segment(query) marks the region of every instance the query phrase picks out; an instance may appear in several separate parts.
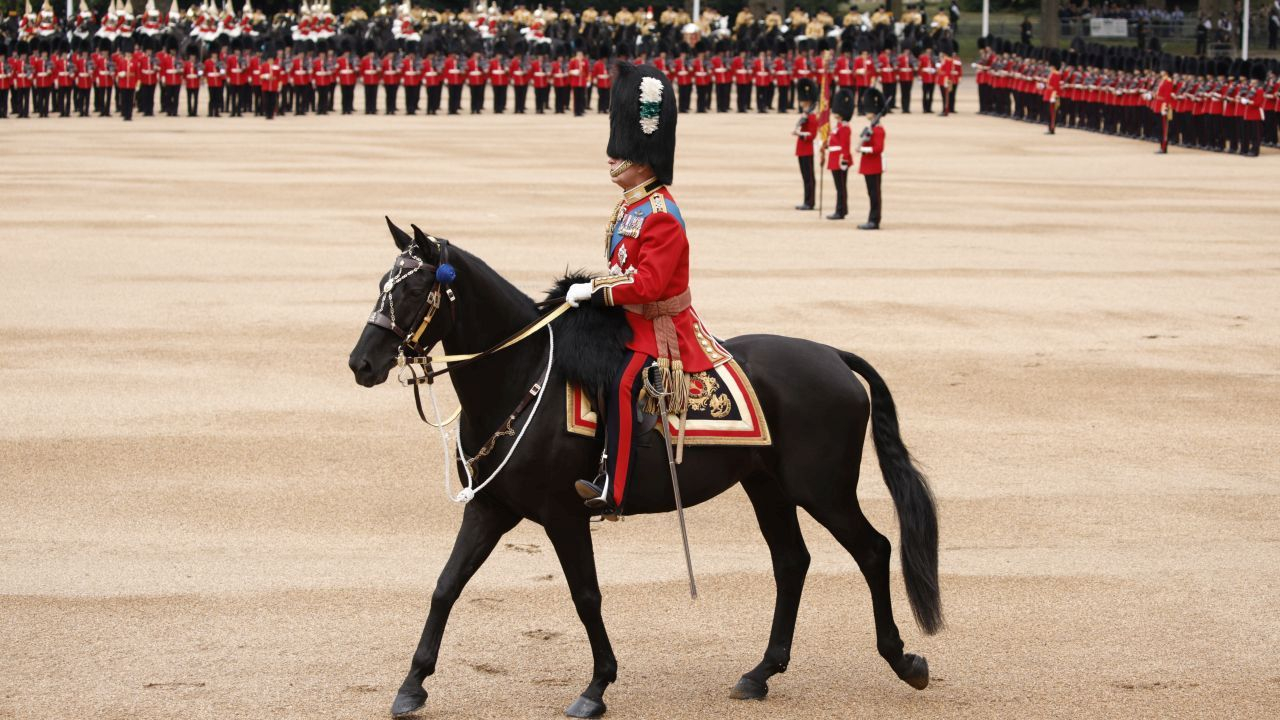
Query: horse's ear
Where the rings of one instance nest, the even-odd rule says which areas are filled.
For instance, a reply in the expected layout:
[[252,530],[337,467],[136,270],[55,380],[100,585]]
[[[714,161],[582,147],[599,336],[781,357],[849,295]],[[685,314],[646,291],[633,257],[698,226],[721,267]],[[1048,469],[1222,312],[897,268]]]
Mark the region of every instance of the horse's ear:
[[389,229],[392,235],[396,245],[399,250],[404,251],[408,249],[412,244],[412,240],[407,233],[398,227],[390,220],[389,216],[384,216],[386,220]]
[[424,248],[430,244],[434,244],[433,240],[415,224],[411,224],[411,227],[414,233],[414,241],[420,248]]

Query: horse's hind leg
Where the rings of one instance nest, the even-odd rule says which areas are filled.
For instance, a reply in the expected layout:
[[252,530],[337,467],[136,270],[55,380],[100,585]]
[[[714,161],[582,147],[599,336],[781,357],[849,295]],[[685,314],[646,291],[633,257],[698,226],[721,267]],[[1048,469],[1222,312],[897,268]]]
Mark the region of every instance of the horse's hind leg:
[[837,540],[855,559],[870,589],[876,630],[878,651],[900,678],[917,689],[925,689],[929,679],[927,663],[923,657],[903,652],[903,643],[893,616],[889,583],[889,571],[891,551],[890,542],[871,525],[857,504],[856,495],[850,493],[851,497],[825,502],[806,504],[805,509],[835,536]]
[[392,707],[392,716],[406,715],[422,707],[428,697],[422,683],[434,672],[443,633],[450,611],[466,584],[488,557],[502,536],[517,524],[520,518],[497,505],[488,503],[483,497],[466,504],[462,522],[451,555],[439,577],[431,602],[429,613],[408,674],[398,692]]
[[758,475],[743,481],[743,485],[754,507],[758,522],[771,553],[776,587],[775,609],[769,641],[763,659],[754,669],[743,675],[731,692],[733,699],[763,699],[768,693],[767,680],[775,674],[785,672],[789,661],[799,604],[810,558],[799,527],[795,504],[786,498],[774,478]]

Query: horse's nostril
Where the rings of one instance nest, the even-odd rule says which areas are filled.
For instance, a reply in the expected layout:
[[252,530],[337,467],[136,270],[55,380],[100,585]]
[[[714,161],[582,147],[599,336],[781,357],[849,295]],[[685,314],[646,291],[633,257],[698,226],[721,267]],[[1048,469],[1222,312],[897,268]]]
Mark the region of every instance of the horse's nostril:
[[370,371],[372,367],[370,362],[366,358],[357,359],[353,357],[349,360],[349,368],[357,375]]

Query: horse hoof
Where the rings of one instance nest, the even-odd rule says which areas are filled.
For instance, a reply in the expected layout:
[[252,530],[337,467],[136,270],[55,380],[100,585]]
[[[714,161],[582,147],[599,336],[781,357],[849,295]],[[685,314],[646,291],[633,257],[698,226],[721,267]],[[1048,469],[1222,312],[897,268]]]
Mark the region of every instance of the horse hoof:
[[929,685],[929,673],[927,661],[924,657],[912,654],[905,654],[904,671],[899,674],[900,678],[917,690],[924,690]]
[[565,715],[569,717],[578,718],[597,718],[602,717],[605,713],[607,708],[603,701],[590,698],[585,695],[580,695],[565,711]]
[[767,683],[758,681],[747,676],[743,676],[731,691],[730,698],[740,700],[763,700],[767,696],[768,690]]
[[425,690],[419,690],[415,692],[405,691],[402,690],[397,696],[391,708],[391,715],[394,717],[400,717],[412,714],[423,707],[427,699],[428,695]]

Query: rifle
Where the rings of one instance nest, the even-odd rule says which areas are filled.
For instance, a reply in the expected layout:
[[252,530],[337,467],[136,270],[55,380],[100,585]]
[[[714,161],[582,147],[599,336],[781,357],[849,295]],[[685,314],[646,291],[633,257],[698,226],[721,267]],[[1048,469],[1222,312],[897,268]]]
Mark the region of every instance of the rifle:
[[871,136],[874,129],[880,122],[886,113],[894,107],[894,97],[888,97],[883,107],[875,116],[867,127],[862,132],[860,136],[861,142],[866,142]]

